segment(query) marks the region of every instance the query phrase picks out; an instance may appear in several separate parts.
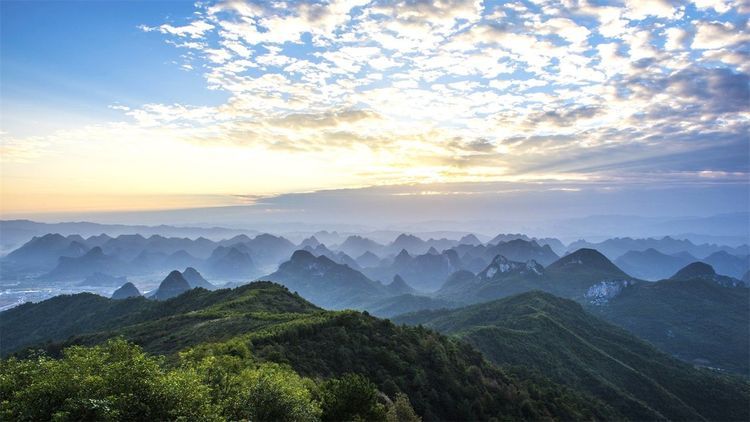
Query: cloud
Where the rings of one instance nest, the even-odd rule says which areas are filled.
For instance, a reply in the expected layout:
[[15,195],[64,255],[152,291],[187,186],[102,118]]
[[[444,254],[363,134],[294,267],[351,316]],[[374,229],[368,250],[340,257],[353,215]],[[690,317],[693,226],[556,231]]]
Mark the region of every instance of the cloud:
[[[188,53],[183,69],[201,74],[209,89],[223,92],[228,99],[222,104],[119,103],[111,108],[122,113],[123,120],[96,130],[101,139],[124,132],[145,138],[168,137],[205,152],[251,150],[269,162],[287,161],[290,157],[321,164],[313,169],[334,186],[435,181],[596,180],[638,174],[651,178],[681,172],[698,177],[698,171],[711,171],[718,176],[736,174],[738,141],[748,128],[748,73],[750,69],[747,12],[739,2],[701,0],[692,5],[662,0],[650,2],[529,1],[494,4],[474,0],[325,1],[245,2],[198,2],[191,17],[143,29]],[[309,189],[309,175],[290,172],[284,189]],[[14,140],[7,149],[20,157],[24,140]]]

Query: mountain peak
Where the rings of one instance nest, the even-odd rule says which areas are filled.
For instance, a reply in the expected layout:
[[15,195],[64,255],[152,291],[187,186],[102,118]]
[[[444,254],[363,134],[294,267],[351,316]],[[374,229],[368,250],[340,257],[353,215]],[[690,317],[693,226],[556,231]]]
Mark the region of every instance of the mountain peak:
[[182,275],[191,287],[192,288],[200,287],[208,290],[212,290],[215,286],[207,281],[195,268],[191,267],[187,267],[182,273]]
[[127,282],[113,292],[111,299],[115,300],[119,300],[128,298],[133,297],[137,297],[142,296],[140,292],[134,284],[130,282]]
[[467,245],[471,245],[473,246],[481,244],[481,241],[473,234],[468,234],[460,238],[458,243],[461,244]]
[[393,279],[391,283],[386,286],[388,290],[391,294],[397,295],[404,294],[410,294],[416,291],[410,286],[406,282],[400,275],[396,274]]
[[581,268],[594,269],[620,276],[626,276],[626,274],[605,256],[597,250],[588,248],[582,248],[561,258],[549,265],[548,269],[560,270],[565,269]]
[[306,250],[295,250],[290,259],[292,261],[301,261],[314,260],[315,256],[310,252]]
[[317,247],[321,244],[315,236],[310,236],[302,241],[300,244],[301,247],[309,247],[313,248],[313,249]]
[[439,252],[434,248],[436,247],[431,246],[427,252],[427,254],[434,255],[439,255]]
[[714,269],[711,265],[701,262],[693,262],[684,267],[675,273],[670,279],[681,280],[685,280],[694,278],[711,277],[717,275]]
[[534,260],[530,260],[524,263],[509,260],[504,255],[496,255],[488,266],[483,271],[478,274],[479,278],[489,279],[497,277],[501,274],[513,273],[528,274],[539,276],[543,274],[544,268]]
[[152,296],[155,300],[166,300],[177,296],[191,289],[191,286],[181,273],[177,270],[173,270],[169,274],[161,283],[156,291]]

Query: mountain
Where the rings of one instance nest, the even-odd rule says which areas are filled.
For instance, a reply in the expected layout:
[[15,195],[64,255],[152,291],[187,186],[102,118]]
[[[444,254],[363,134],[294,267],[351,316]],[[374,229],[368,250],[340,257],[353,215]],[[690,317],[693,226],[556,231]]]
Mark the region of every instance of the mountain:
[[405,294],[412,294],[417,293],[412,287],[408,285],[400,275],[395,275],[391,283],[385,286],[387,291],[391,294],[395,296]]
[[734,287],[743,286],[748,287],[743,281],[735,278],[717,274],[711,265],[701,262],[694,262],[681,269],[670,278],[672,280],[683,280],[700,279],[716,283],[725,287]]
[[380,262],[380,258],[376,255],[370,251],[366,251],[355,259],[359,267],[363,268],[372,267],[376,267]]
[[429,246],[427,246],[425,241],[418,237],[410,234],[401,233],[388,247],[393,250],[404,250],[408,251],[412,253],[425,253]]
[[324,256],[316,257],[308,251],[299,250],[294,252],[290,260],[281,264],[277,271],[261,278],[279,283],[307,298],[317,305],[333,309],[341,309],[349,307],[359,307],[364,303],[387,294],[385,288],[382,284],[371,280],[361,273],[346,265],[339,264]]
[[190,290],[191,286],[190,285],[180,272],[175,270],[169,273],[169,274],[160,284],[156,291],[149,295],[150,298],[161,301],[170,299],[178,296]]
[[609,289],[633,284],[638,282],[620,269],[606,257],[596,250],[583,248],[561,258],[545,268],[545,272],[550,282],[550,287],[548,291],[559,296],[580,301],[585,301],[598,294]]
[[580,304],[542,292],[529,292],[517,296],[454,310],[426,311],[394,318],[396,322],[423,325],[465,340],[479,349],[493,362],[500,365],[521,366],[546,374],[553,380],[589,394],[611,405],[626,418],[633,420],[742,420],[750,416],[748,386],[745,382],[717,376],[705,370],[698,370],[660,352],[627,332],[586,313]]
[[322,245],[314,235],[303,240],[298,246],[299,249],[305,249],[303,248],[310,246],[308,247],[314,248],[320,245]]
[[518,233],[514,234],[500,233],[493,238],[487,243],[493,245],[500,243],[503,243],[515,240],[519,240],[530,241],[531,239],[526,235]]
[[539,245],[535,240],[527,241],[520,239],[516,239],[505,242],[501,242],[493,246],[487,247],[487,252],[494,256],[498,255],[502,255],[510,260],[524,262],[533,260],[544,266],[558,259],[558,257],[548,245]]
[[587,306],[590,311],[650,342],[660,349],[681,359],[698,365],[716,367],[746,375],[750,373],[748,354],[750,347],[750,310],[748,306],[750,299],[749,290],[744,287],[727,287],[714,281],[713,269],[705,263],[690,264],[670,279],[652,283],[635,283],[625,287],[605,301],[594,301]]
[[412,256],[406,249],[402,249],[392,262],[381,262],[380,266],[366,268],[362,270],[370,279],[381,280],[391,280],[397,275],[401,276],[408,283],[415,288],[422,291],[436,291],[444,282],[450,274],[457,270],[448,254],[439,254],[433,248],[431,253],[428,247],[428,252],[421,255]]
[[164,263],[164,267],[169,268],[177,268],[196,267],[202,265],[202,260],[192,255],[188,252],[183,249],[180,249],[170,254],[165,258]]
[[249,255],[255,260],[259,269],[264,270],[269,270],[277,267],[277,265],[286,260],[296,248],[293,243],[283,237],[265,233],[257,236],[250,241],[243,243],[247,246]]
[[187,267],[181,274],[189,284],[190,288],[196,288],[200,287],[209,290],[214,290],[216,287],[205,279],[195,268],[191,267]]
[[48,279],[58,280],[82,279],[96,272],[114,274],[122,274],[126,272],[126,264],[115,256],[104,254],[102,247],[94,247],[83,255],[78,257],[71,257],[61,256],[56,267],[44,277]]
[[351,256],[359,256],[368,251],[373,252],[381,250],[384,246],[370,239],[355,235],[353,235],[346,238],[343,243],[336,248],[337,249]]
[[140,297],[141,295],[140,291],[131,282],[127,282],[113,292],[111,299],[116,300],[120,300],[135,297]]
[[73,245],[74,241],[59,234],[51,234],[35,237],[17,249],[9,253],[3,260],[5,266],[19,267],[23,268],[27,267],[31,267],[40,271],[47,271],[52,270],[61,256],[76,257],[82,256],[86,252],[85,247],[80,247],[80,241]]
[[588,248],[598,250],[608,257],[613,260],[630,251],[643,251],[651,248],[656,250],[665,254],[673,254],[681,252],[687,252],[697,257],[704,257],[718,251],[724,251],[736,254],[748,254],[748,245],[734,247],[711,244],[703,244],[697,245],[688,240],[674,238],[669,236],[658,239],[654,238],[636,239],[627,237],[623,238],[613,238],[597,243],[593,243],[581,240],[572,243],[568,246],[568,250],[574,250],[582,248]]
[[694,262],[687,265],[672,275],[671,279],[682,280],[686,280],[696,278],[701,278],[712,277],[716,275],[716,273],[712,266],[703,262]]
[[667,278],[680,268],[696,260],[693,256],[686,252],[682,254],[670,255],[662,253],[652,248],[641,251],[629,251],[618,258],[613,262],[619,267],[629,274],[641,279],[653,281]]
[[[47,347],[53,353],[68,344],[94,345],[116,336],[136,342],[149,352],[169,355],[167,359],[176,359],[176,353],[186,352],[186,357],[214,356],[218,359],[252,366],[266,362],[279,362],[305,376],[322,380],[354,372],[368,378],[382,394],[393,398],[399,392],[407,395],[415,411],[426,420],[471,420],[518,419],[546,420],[619,419],[611,407],[598,400],[532,375],[519,379],[514,373],[491,365],[472,346],[423,328],[401,326],[354,311],[333,312],[321,310],[279,285],[265,282],[257,282],[235,289],[223,289],[212,292],[196,289],[166,302],[150,302],[139,298],[117,301],[85,295],[64,296],[35,304],[24,305],[0,314],[2,344],[29,345],[28,337],[32,335],[41,342],[62,338],[69,340]],[[16,323],[45,328],[46,335],[16,328]],[[82,315],[74,310],[83,305],[90,311]],[[253,348],[251,358],[240,352],[249,347]],[[72,319],[78,322],[77,331],[72,330]]]
[[582,249],[557,260],[545,268],[535,261],[518,262],[501,255],[495,256],[488,266],[471,278],[468,272],[454,273],[435,295],[440,298],[469,304],[487,301],[533,290],[541,290],[571,299],[584,300],[590,289],[601,283],[620,282],[630,283],[632,279],[604,256],[594,250]]
[[459,239],[459,244],[462,244],[474,246],[482,244],[482,242],[473,234],[467,234]]
[[497,255],[501,255],[512,261],[521,262],[533,260],[543,265],[548,265],[559,258],[557,254],[547,245],[540,245],[536,241],[517,238],[493,244],[481,245],[474,246],[468,245],[459,245],[449,249],[455,252],[461,263],[461,269],[469,270],[473,272],[478,272],[485,268]]
[[116,277],[103,273],[99,272],[95,272],[86,277],[82,282],[78,283],[79,286],[84,286],[109,287],[113,287],[120,286],[128,281],[126,277]]
[[739,256],[731,254],[725,251],[718,251],[702,259],[702,261],[709,264],[720,274],[737,278],[741,278],[750,268],[750,255]]
[[235,280],[247,280],[258,275],[258,270],[253,259],[249,253],[240,249],[248,250],[241,243],[230,246],[218,246],[206,261],[202,267],[209,275],[217,278]]
[[[64,236],[78,234],[89,238],[86,243],[91,246],[102,246],[102,244],[91,245],[90,241],[91,237],[110,236],[139,233],[146,236],[157,234],[165,236],[195,237],[204,236],[212,238],[225,238],[237,233],[248,231],[220,228],[178,227],[162,225],[158,226],[102,224],[86,222],[43,223],[26,220],[0,220],[0,231],[3,235],[0,239],[0,247],[3,251],[12,250],[27,242],[36,236],[41,236],[51,233],[58,233]],[[56,263],[56,257],[52,264]]]
[[474,303],[493,299],[531,290],[541,289],[545,288],[546,280],[543,267],[532,260],[523,263],[509,260],[501,255],[497,255],[486,268],[474,276],[471,272],[458,272],[451,275],[451,276],[436,294],[439,298],[467,303]]
[[168,256],[165,252],[154,251],[143,249],[129,264],[130,269],[129,273],[147,274],[164,270],[166,260]]

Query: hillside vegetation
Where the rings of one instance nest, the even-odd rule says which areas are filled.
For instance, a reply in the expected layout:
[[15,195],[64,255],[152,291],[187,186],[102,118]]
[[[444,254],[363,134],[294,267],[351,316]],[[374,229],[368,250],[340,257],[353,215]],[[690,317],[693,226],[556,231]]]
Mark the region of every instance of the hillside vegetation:
[[540,372],[554,380],[590,394],[609,404],[629,419],[640,420],[670,419],[675,420],[747,420],[749,416],[750,390],[746,381],[716,375],[705,370],[699,370],[666,355],[628,333],[589,314],[576,302],[540,292],[531,292],[512,297],[453,310],[425,311],[398,317],[396,321],[433,328],[469,342],[485,354],[490,360],[499,365],[520,366]]

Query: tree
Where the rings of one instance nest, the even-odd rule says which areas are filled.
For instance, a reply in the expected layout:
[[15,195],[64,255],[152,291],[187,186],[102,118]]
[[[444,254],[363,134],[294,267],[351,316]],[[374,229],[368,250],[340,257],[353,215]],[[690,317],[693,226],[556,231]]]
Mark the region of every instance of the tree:
[[241,400],[242,406],[241,415],[235,415],[257,421],[316,421],[320,416],[321,410],[317,402],[315,402],[302,377],[290,370],[275,364],[262,364],[256,369],[247,369],[240,374],[239,379],[243,396]]
[[376,386],[366,378],[358,374],[347,374],[342,377],[326,381],[321,385],[320,394],[321,398],[322,416],[323,421],[386,421],[386,407],[378,402],[378,392]]
[[389,422],[421,422],[421,418],[415,413],[407,396],[402,393],[398,393],[394,401],[388,408],[386,419]]
[[132,421],[149,420],[199,420],[203,421],[220,420],[217,408],[211,404],[208,387],[202,384],[197,373],[192,370],[180,369],[167,372],[162,369],[160,359],[148,356],[138,347],[120,339],[115,339],[95,348],[73,347],[64,350],[63,359],[55,360],[43,356],[32,360],[21,361],[11,358],[0,363],[0,415],[2,420],[66,420],[95,421],[128,420]]

